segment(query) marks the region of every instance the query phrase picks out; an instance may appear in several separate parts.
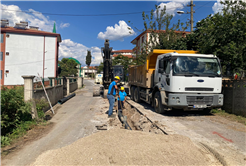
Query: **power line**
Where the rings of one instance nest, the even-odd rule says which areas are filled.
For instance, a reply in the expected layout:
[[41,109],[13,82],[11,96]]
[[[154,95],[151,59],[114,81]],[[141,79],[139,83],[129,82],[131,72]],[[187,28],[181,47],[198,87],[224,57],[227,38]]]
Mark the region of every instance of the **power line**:
[[[39,61],[36,61],[23,63],[16,64],[6,65],[4,66],[14,66],[17,65],[15,66],[20,65],[29,64],[34,63],[43,62],[43,60]],[[54,58],[50,59],[46,59],[45,61],[52,60],[56,59]]]

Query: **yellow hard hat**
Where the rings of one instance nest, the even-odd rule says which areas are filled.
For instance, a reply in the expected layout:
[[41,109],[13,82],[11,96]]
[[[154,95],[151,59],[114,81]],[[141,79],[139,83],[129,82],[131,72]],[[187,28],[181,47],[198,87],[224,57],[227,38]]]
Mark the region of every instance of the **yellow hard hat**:
[[119,76],[115,76],[115,80],[116,79],[120,80],[120,77]]
[[120,90],[124,90],[124,86],[123,88],[122,86]]

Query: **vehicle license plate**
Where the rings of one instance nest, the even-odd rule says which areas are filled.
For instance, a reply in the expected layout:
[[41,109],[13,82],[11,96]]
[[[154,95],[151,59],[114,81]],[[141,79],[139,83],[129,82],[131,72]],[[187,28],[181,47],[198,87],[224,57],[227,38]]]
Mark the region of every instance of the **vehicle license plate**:
[[206,108],[208,106],[204,105],[194,105],[193,108]]

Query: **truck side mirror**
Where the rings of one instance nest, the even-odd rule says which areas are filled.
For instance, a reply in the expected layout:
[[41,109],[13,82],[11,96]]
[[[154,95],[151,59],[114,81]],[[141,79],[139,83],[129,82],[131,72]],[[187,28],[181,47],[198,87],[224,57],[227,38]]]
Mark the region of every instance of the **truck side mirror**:
[[162,74],[164,71],[164,69],[160,68],[157,70],[159,71],[157,72]]

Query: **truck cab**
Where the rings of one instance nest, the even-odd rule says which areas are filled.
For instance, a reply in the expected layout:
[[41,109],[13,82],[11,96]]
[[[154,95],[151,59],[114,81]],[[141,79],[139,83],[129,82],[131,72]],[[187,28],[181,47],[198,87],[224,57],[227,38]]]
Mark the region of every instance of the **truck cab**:
[[222,77],[221,72],[221,68],[219,59],[215,55],[193,54],[189,54],[169,53],[167,54],[159,55],[156,62],[156,69],[154,75],[154,84],[161,92],[165,93],[165,96],[161,96],[161,98],[165,97],[164,105],[169,108],[174,108],[188,110],[210,109],[214,107],[221,107],[223,104],[223,94],[221,94]]

